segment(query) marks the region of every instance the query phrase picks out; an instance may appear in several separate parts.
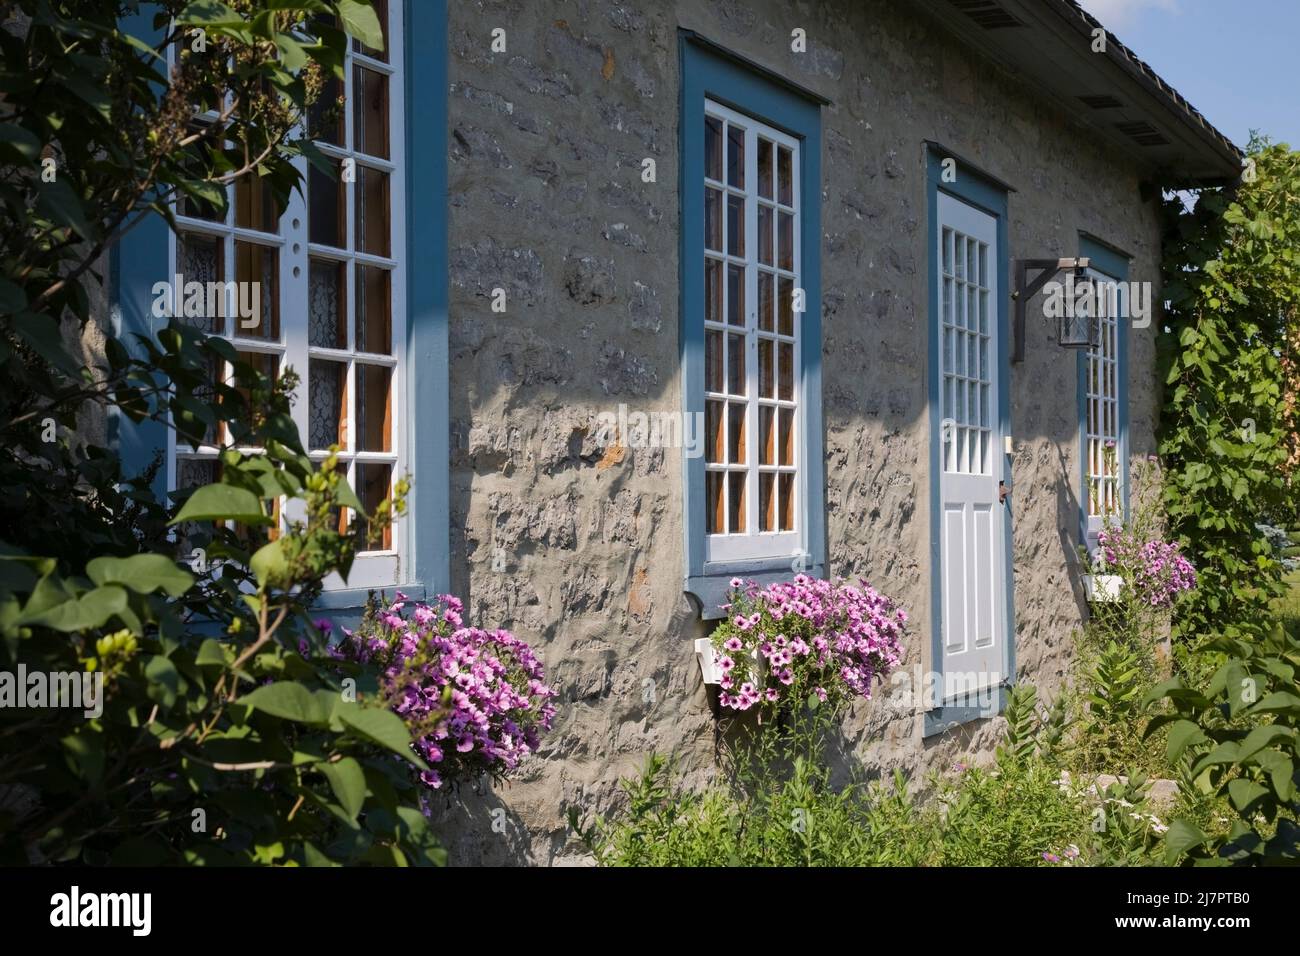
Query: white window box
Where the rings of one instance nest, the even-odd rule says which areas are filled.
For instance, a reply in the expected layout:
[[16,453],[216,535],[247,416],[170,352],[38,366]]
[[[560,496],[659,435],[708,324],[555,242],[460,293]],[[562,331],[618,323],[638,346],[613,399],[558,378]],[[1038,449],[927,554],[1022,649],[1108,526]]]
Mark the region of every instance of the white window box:
[[1083,575],[1083,582],[1087,600],[1091,603],[1110,603],[1119,602],[1124,578],[1118,575]]
[[[700,638],[695,640],[694,647],[701,668],[702,680],[705,685],[719,685],[724,671],[718,664],[719,653],[713,646],[711,638]],[[758,650],[751,651],[751,657],[761,673],[761,660]]]

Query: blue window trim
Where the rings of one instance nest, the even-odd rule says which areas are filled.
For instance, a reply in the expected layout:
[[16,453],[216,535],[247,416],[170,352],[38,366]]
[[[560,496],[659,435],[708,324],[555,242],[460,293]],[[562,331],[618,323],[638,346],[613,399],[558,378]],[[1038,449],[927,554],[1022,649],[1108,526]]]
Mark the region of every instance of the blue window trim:
[[[802,520],[806,533],[803,572],[815,576],[825,575],[825,470],[822,423],[820,229],[821,127],[820,106],[826,101],[761,67],[753,65],[689,31],[679,31],[681,146],[680,158],[681,244],[680,362],[684,408],[687,412],[704,411],[703,248],[703,136],[705,99],[712,99],[800,139],[801,257],[806,304],[801,327],[801,405],[804,416]],[[704,458],[683,456],[685,573],[684,590],[699,600],[703,619],[718,619],[726,614],[718,606],[726,600],[729,580],[735,575],[767,583],[794,577],[793,557],[717,565],[706,562],[704,474]]]
[[[402,581],[393,585],[415,598],[450,588],[448,267],[447,202],[447,0],[404,0],[404,43],[405,55],[407,243],[408,374],[407,413],[403,418],[412,480],[407,519],[412,530]],[[110,254],[110,315],[114,331],[136,355],[143,351],[125,338],[135,332],[152,338],[166,322],[152,317],[152,283],[170,278],[167,267],[168,227],[160,216],[150,215],[120,241]],[[137,424],[114,412],[108,422],[109,443],[117,447],[125,476],[139,475],[168,444],[166,426],[149,420]],[[319,608],[339,610],[359,607],[366,600],[366,589],[346,589],[323,594]],[[144,40],[153,38],[152,10],[123,18],[124,28]],[[166,492],[165,469],[152,486],[160,499]]]
[[[1117,455],[1120,465],[1120,485],[1123,510],[1126,522],[1130,514],[1129,461],[1128,356],[1128,322],[1122,319],[1117,323],[1118,435]],[[1086,542],[1088,524],[1086,361],[1087,350],[1080,349],[1077,358],[1077,394],[1079,445],[1079,542]],[[1126,282],[1129,276],[1131,256],[1086,233],[1079,232],[1079,256],[1088,257],[1097,269],[1119,281]]]
[[[1011,435],[1010,315],[1010,248],[1008,238],[1008,200],[1011,187],[981,172],[937,143],[926,143],[927,228],[927,310],[928,391],[930,431],[931,669],[942,673],[942,602],[940,525],[941,423],[939,338],[936,333],[939,306],[935,294],[939,267],[937,251],[939,193],[943,192],[981,209],[996,219],[998,258],[996,265],[999,286],[997,319],[999,332],[997,361],[1001,384],[998,410],[1001,435]],[[976,719],[1001,713],[1007,702],[1006,686],[1014,676],[1016,668],[1012,498],[1003,509],[1005,551],[1004,586],[1005,590],[1004,685],[998,693],[997,710],[991,713],[976,707],[943,704],[924,713],[923,736],[929,737]],[[956,159],[956,174],[954,182],[943,182],[943,160]],[[1009,464],[1003,474],[1010,475]]]

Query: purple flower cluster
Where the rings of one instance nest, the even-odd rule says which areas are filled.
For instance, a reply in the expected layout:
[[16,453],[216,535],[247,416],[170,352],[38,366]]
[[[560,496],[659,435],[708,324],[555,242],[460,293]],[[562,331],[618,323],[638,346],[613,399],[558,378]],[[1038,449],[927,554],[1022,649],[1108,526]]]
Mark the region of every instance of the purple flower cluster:
[[721,672],[721,706],[743,712],[760,703],[777,705],[784,700],[804,701],[814,696],[820,701],[836,704],[852,695],[870,699],[872,680],[886,676],[901,660],[903,628],[908,615],[890,599],[878,593],[866,583],[833,582],[799,575],[793,581],[776,583],[761,589],[757,583],[733,579],[731,603],[724,606],[730,616],[715,630],[712,638]]
[[1181,553],[1177,544],[1158,540],[1139,541],[1133,533],[1126,529],[1104,529],[1099,533],[1098,543],[1106,565],[1116,569],[1125,577],[1137,600],[1152,607],[1169,608],[1180,594],[1195,588],[1197,580],[1195,568]]
[[538,749],[541,734],[552,727],[557,692],[545,683],[543,667],[530,646],[507,631],[462,626],[463,603],[451,595],[438,596],[433,604],[412,603],[409,619],[403,613],[409,601],[399,591],[396,603],[374,610],[355,633],[346,630],[340,652],[345,658],[382,666],[381,692],[387,704],[411,726],[416,749],[432,768],[420,775],[427,787],[437,789],[446,781],[471,779],[484,772],[495,775],[513,769],[524,756]]

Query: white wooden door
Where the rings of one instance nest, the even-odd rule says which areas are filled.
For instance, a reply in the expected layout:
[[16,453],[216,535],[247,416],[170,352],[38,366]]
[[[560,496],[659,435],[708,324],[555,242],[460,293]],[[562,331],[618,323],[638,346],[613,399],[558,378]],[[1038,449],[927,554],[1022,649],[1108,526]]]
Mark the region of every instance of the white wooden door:
[[1001,370],[998,361],[997,219],[942,192],[938,199],[939,226],[938,315],[937,341],[940,348],[940,559],[942,661],[936,662],[944,677],[944,701],[1001,683],[1005,648],[1005,534],[999,483],[1003,478],[1003,442],[998,411]]

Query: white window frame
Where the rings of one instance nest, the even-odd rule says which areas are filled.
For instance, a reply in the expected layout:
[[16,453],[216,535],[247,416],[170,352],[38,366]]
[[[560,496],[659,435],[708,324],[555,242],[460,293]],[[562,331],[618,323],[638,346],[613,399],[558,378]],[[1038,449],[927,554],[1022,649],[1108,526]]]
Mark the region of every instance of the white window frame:
[[[745,141],[744,190],[726,184],[727,136],[723,133],[722,182],[708,178],[707,164],[704,171],[706,185],[722,190],[722,253],[705,250],[704,255],[723,262],[721,324],[704,319],[705,338],[711,329],[725,335],[741,333],[742,327],[727,324],[728,294],[726,264],[744,265],[746,314],[744,327],[746,396],[745,433],[745,466],[704,465],[706,487],[700,490],[707,502],[707,474],[745,470],[745,531],[736,533],[705,533],[705,566],[788,557],[802,553],[804,530],[802,525],[807,465],[804,453],[805,407],[802,374],[802,311],[793,312],[793,337],[779,335],[775,318],[771,332],[761,336],[776,341],[794,341],[791,400],[779,400],[779,353],[773,352],[773,399],[759,398],[758,339],[758,275],[759,271],[757,142],[759,135],[791,151],[792,208],[793,271],[779,268],[779,219],[773,215],[773,264],[761,267],[775,273],[773,303],[779,302],[779,277],[791,278],[796,291],[803,288],[801,228],[801,141],[750,116],[706,98],[704,114],[744,129]],[[762,405],[793,409],[793,466],[759,466],[759,410]],[[759,476],[760,470],[780,474],[793,473],[793,529],[778,531],[759,531]],[[727,254],[727,196],[744,194],[745,248],[743,258]],[[708,391],[705,387],[705,415],[710,400],[736,401],[732,396]],[[773,206],[777,204],[779,194],[773,149]],[[779,413],[774,413],[775,443],[779,446]],[[773,479],[779,514],[780,478]],[[729,427],[724,414],[722,429]],[[779,463],[779,448],[773,460]]]
[[[356,490],[356,463],[378,462],[392,465],[392,483],[409,471],[405,434],[407,382],[406,235],[405,156],[404,3],[388,3],[387,62],[371,58],[348,42],[342,87],[347,109],[343,122],[343,147],[317,141],[316,148],[333,160],[355,159],[355,165],[388,173],[390,256],[381,257],[356,250],[355,195],[359,175],[343,183],[345,212],[343,222],[345,250],[315,245],[308,242],[307,161],[300,157],[293,163],[302,177],[302,188],[291,193],[275,234],[235,227],[235,184],[227,186],[228,208],[224,223],[176,215],[178,228],[223,239],[223,279],[234,279],[234,240],[243,239],[278,248],[279,340],[240,337],[237,318],[228,318],[225,338],[240,351],[280,355],[279,372],[291,366],[301,378],[290,411],[305,448],[309,443],[309,373],[311,357],[349,362],[345,427],[349,445],[357,442],[355,356],[364,355],[367,364],[392,367],[390,388],[391,452],[344,451],[340,455],[349,482]],[[346,263],[347,349],[329,349],[309,345],[309,276],[312,257]],[[386,267],[390,272],[391,356],[355,352],[356,264]],[[354,152],[353,65],[358,65],[387,76],[389,105],[388,160]],[[391,548],[358,552],[346,581],[335,572],[324,580],[325,591],[394,586],[402,581],[403,559],[410,547],[403,521],[393,522]],[[166,464],[167,488],[178,488],[177,454],[214,458],[221,450],[209,445],[192,451],[187,444],[178,445],[175,431],[169,428]],[[176,234],[168,232],[168,281],[178,272]],[[302,502],[292,501],[281,510],[281,529],[291,520],[303,518]],[[309,451],[313,461],[324,461],[329,452]],[[225,362],[223,375],[231,374]]]
[[[1124,515],[1124,494],[1123,481],[1126,452],[1121,426],[1120,389],[1119,379],[1122,317],[1127,313],[1127,284],[1097,269],[1088,269],[1088,277],[1094,284],[1113,284],[1117,292],[1112,310],[1109,296],[1093,296],[1098,305],[1099,336],[1097,346],[1084,350],[1083,361],[1085,411],[1083,424],[1086,528],[1089,548],[1095,547],[1097,536],[1109,520],[1112,525],[1122,522]],[[1113,474],[1100,470],[1105,467],[1105,443],[1114,441]],[[1101,508],[1096,508],[1093,491],[1095,482],[1100,490]],[[1100,382],[1100,388],[1094,388],[1094,382]],[[1101,375],[1093,376],[1098,367]]]

